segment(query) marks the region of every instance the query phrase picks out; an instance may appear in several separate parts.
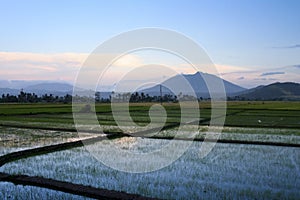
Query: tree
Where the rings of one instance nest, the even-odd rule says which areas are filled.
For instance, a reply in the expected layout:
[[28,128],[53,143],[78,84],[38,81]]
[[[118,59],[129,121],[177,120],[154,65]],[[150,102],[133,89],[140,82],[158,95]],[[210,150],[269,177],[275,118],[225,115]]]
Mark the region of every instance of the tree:
[[101,100],[100,92],[96,92],[95,95],[95,100],[96,102],[100,102]]

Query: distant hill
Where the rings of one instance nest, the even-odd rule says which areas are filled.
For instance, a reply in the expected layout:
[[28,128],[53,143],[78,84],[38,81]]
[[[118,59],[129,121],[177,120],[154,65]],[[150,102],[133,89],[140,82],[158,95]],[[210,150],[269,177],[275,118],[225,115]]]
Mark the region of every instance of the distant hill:
[[0,88],[19,89],[18,90],[34,85],[45,83],[55,83],[59,81],[52,81],[36,80],[0,80]]
[[25,91],[38,91],[42,90],[45,91],[49,91],[66,92],[71,91],[73,90],[73,86],[69,84],[65,83],[57,83],[53,82],[55,83],[42,83],[29,86],[24,88]]
[[0,93],[1,97],[4,93],[4,95],[8,94],[13,95],[18,95],[20,92],[20,90],[16,89],[4,88],[0,88]]
[[[194,74],[189,74],[177,75],[168,79],[162,83],[162,85],[171,86],[176,86],[178,91],[182,92],[183,94],[185,93],[187,89],[183,86],[178,83],[180,83],[182,78],[184,77],[189,83],[195,92],[198,98],[202,97],[206,98],[210,97],[208,88],[206,84],[205,80],[207,80],[212,83],[214,83],[218,81],[223,81],[225,90],[227,95],[229,95],[240,92],[245,91],[246,91],[246,89],[232,83],[228,81],[222,79],[214,75],[209,74],[205,73],[198,72]],[[160,95],[160,85],[157,85],[150,88],[144,89],[139,92],[143,92],[152,96],[156,96]],[[172,92],[166,87],[162,86],[162,91],[163,95],[166,94],[172,94]]]
[[52,94],[56,96],[63,96],[67,94],[72,94],[73,90],[73,86],[69,84],[65,83],[57,83],[53,82],[55,83],[42,83],[34,85],[29,86],[25,88],[24,89],[25,92],[35,93],[38,95],[42,95],[46,93],[48,94]]
[[261,86],[245,91],[244,92],[237,95],[236,95],[239,99],[252,100],[300,100],[300,85],[299,83],[287,82],[281,83],[277,82],[266,86]]
[[30,81],[5,81],[1,80],[0,83],[0,95],[4,94],[17,95],[20,93],[20,92],[22,88],[24,92],[33,93],[34,93],[38,95],[48,94],[52,94],[56,96],[63,96],[67,94],[72,94],[73,89],[72,85],[67,83],[53,82]]

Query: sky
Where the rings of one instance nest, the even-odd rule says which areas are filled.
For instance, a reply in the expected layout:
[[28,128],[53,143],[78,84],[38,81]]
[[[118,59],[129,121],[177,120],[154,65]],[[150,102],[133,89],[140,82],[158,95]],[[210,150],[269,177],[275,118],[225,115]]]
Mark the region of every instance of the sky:
[[[1,22],[0,31],[0,80],[48,80],[74,82],[81,66],[90,53],[102,43],[118,34],[135,29],[151,27],[173,30],[185,35],[199,44],[205,51],[217,68],[221,77],[227,80],[247,88],[279,81],[283,82],[288,81],[300,82],[300,1],[296,0],[201,0],[190,1],[166,0],[131,0],[117,1],[89,0],[85,1],[57,0],[46,1],[32,0],[21,1],[13,0],[1,0],[0,15]],[[122,61],[124,69],[137,63],[150,63],[149,57],[134,54],[129,56]],[[165,63],[172,65],[182,65],[182,63],[173,63],[166,56]],[[113,80],[105,84],[113,84]],[[191,71],[183,71],[184,74]]]

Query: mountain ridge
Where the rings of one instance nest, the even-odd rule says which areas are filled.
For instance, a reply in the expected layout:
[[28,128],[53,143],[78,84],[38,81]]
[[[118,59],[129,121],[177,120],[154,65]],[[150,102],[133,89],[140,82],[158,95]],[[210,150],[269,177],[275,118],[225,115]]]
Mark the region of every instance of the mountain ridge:
[[232,97],[238,100],[300,100],[300,85],[299,83],[291,82],[277,82],[264,86],[260,86],[248,90],[244,93],[239,94]]

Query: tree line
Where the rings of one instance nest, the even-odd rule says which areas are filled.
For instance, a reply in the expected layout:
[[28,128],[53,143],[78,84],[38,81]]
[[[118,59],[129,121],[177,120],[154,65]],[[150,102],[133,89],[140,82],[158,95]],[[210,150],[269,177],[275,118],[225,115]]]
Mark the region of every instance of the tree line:
[[59,96],[51,94],[38,95],[33,93],[24,92],[22,89],[18,95],[4,94],[0,97],[0,103],[71,103],[73,98],[76,98],[76,101],[80,101],[85,102],[93,100],[96,102],[104,103],[108,103],[112,101],[117,102],[123,102],[127,101],[132,102],[178,102],[177,96],[168,94],[161,96],[151,96],[147,94],[135,92],[136,93],[128,93],[116,94],[113,92],[106,98],[101,97],[100,92],[96,92],[94,97],[77,96],[73,97],[72,95],[68,94],[63,96]]
[[[166,94],[159,96],[152,96],[148,94],[142,93],[144,92],[138,93],[140,92],[128,93],[119,93],[115,94],[113,91],[109,98],[111,102],[112,99],[115,102],[157,102],[178,102],[177,96],[176,95]],[[100,94],[99,92],[95,94],[96,99],[96,103],[97,101],[100,102],[104,100],[100,98]]]
[[6,94],[2,94],[0,101],[2,103],[37,103],[41,102],[48,103],[68,103],[72,102],[72,96],[68,94],[67,94],[64,96],[55,96],[52,94],[45,94],[40,96],[34,93],[28,93],[21,90],[19,94],[17,95]]

